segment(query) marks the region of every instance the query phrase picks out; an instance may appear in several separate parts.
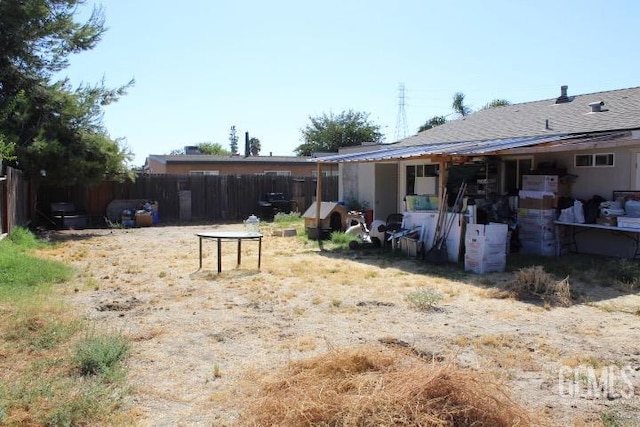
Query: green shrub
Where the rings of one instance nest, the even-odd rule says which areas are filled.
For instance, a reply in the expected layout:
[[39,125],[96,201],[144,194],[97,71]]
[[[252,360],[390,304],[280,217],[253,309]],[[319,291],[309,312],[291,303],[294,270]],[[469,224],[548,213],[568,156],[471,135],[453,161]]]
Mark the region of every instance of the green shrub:
[[94,375],[111,376],[118,375],[120,371],[121,363],[127,355],[130,349],[130,343],[119,333],[115,333],[104,335],[97,335],[91,332],[76,345],[74,359],[82,376]]
[[407,295],[405,299],[411,307],[421,311],[431,311],[437,309],[437,304],[442,300],[443,296],[441,293],[433,289],[427,288],[422,288]]
[[31,232],[27,229],[21,227],[17,227],[12,230],[9,236],[9,241],[13,243],[18,247],[24,249],[34,249],[41,248],[46,246],[45,242],[39,239]]
[[71,277],[72,268],[60,262],[46,260],[29,255],[27,249],[42,245],[31,233],[16,229],[10,238],[0,241],[0,299],[17,297],[26,293],[30,294],[39,289],[47,288],[50,284],[63,282]]
[[300,212],[282,213],[278,212],[274,217],[274,223],[281,225],[293,224],[301,221],[302,219]]

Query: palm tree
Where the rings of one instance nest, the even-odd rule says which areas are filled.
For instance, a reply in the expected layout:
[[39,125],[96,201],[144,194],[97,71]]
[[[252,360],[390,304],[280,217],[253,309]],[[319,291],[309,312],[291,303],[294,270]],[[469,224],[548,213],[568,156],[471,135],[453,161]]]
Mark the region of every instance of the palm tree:
[[472,113],[472,109],[468,106],[464,104],[464,100],[465,96],[462,92],[456,92],[453,96],[452,109],[463,117],[468,115]]

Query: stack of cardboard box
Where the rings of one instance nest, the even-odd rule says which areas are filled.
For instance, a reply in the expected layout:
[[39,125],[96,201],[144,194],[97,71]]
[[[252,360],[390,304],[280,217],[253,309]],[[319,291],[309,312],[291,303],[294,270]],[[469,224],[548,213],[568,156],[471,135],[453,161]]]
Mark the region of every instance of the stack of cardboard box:
[[556,175],[523,175],[523,189],[519,192],[518,213],[519,237],[521,245],[521,252],[549,256],[557,256],[557,242],[554,223],[556,216],[556,210],[559,180]]
[[480,274],[491,272],[501,272],[505,270],[506,266],[506,253],[508,229],[507,224],[502,224],[496,223],[487,225],[481,224],[468,224],[466,229],[465,238],[465,270]]

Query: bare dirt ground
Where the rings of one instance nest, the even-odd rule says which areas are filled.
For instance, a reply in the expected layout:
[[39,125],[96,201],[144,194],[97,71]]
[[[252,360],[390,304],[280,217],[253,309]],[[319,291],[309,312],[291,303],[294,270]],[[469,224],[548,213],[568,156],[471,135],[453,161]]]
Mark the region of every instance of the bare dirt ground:
[[[201,225],[129,229],[62,231],[51,236],[62,243],[43,254],[76,266],[76,279],[62,290],[68,303],[104,330],[120,330],[133,340],[133,350],[128,362],[132,393],[124,409],[123,422],[144,426],[236,426],[243,402],[250,398],[252,374],[277,370],[289,361],[311,357],[334,348],[353,347],[364,344],[385,345],[403,344],[419,351],[445,356],[466,367],[492,372],[507,383],[516,401],[552,425],[640,425],[640,295],[622,293],[611,287],[592,286],[583,290],[580,302],[568,307],[545,308],[540,302],[496,297],[514,273],[475,275],[463,273],[461,267],[435,268],[419,260],[358,251],[336,254],[295,237],[273,237],[268,225],[264,225],[262,268],[257,270],[257,243],[245,242],[241,268],[236,268],[236,243],[223,243],[223,274],[216,274],[215,242],[204,241],[204,268],[198,272],[198,232],[216,229],[242,229],[242,225]],[[444,297],[433,311],[419,311],[407,304],[406,295],[423,288],[437,289]]]

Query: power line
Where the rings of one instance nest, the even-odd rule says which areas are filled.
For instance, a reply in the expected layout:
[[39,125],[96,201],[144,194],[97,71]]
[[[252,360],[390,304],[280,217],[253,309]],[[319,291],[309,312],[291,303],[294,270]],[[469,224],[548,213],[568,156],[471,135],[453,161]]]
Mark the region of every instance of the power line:
[[405,104],[405,87],[404,83],[400,83],[399,88],[398,107],[398,111],[395,132],[394,136],[396,141],[406,138],[408,134],[408,128],[406,115]]

